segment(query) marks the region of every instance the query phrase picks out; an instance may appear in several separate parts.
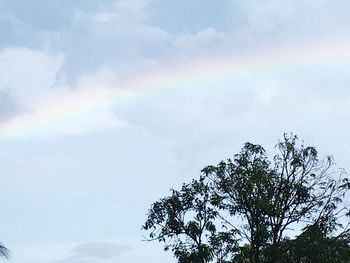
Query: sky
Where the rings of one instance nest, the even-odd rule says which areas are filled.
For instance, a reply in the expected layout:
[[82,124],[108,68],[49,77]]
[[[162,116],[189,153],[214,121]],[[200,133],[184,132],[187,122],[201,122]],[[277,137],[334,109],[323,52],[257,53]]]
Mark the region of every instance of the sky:
[[142,241],[148,233],[141,231],[150,204],[169,193],[169,188],[178,188],[181,184],[199,176],[203,167],[231,157],[248,141],[263,145],[273,157],[274,146],[285,132],[293,132],[307,144],[316,146],[321,155],[332,154],[338,166],[349,170],[350,96],[350,18],[348,14],[350,2],[346,0],[151,0],[46,0],[0,0],[0,197],[2,201],[0,239],[11,251],[10,263],[107,263],[116,262],[175,263],[171,253],[163,252],[161,244]]

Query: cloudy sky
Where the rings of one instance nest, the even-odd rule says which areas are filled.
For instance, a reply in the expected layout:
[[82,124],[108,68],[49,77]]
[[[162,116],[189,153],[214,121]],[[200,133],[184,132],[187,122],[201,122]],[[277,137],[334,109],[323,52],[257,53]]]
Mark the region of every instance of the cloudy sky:
[[333,154],[338,165],[349,170],[350,98],[350,0],[124,0],[0,0],[0,197],[2,201],[0,240],[11,249],[11,263],[98,263],[122,262],[175,263],[170,253],[164,253],[160,244],[141,242],[145,234],[140,230],[150,204],[167,194],[169,189],[198,176],[201,168],[232,156],[247,141],[263,144],[273,155],[274,145],[284,132],[294,132],[308,144],[315,145],[321,153]]

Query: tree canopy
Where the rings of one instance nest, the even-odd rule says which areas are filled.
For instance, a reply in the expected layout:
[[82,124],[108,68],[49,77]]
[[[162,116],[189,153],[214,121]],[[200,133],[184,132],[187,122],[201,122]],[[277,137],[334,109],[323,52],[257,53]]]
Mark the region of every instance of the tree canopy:
[[179,263],[204,263],[209,262],[226,263],[230,262],[271,263],[293,262],[297,263],[316,262],[327,263],[350,262],[350,252],[349,207],[346,198],[350,187],[350,183],[343,169],[337,169],[331,155],[320,159],[314,146],[304,146],[296,135],[286,135],[276,144],[277,154],[270,160],[264,148],[258,144],[246,143],[240,152],[231,159],[204,168],[199,178],[183,184],[180,190],[172,189],[170,195],[152,204],[145,223],[142,228],[149,233],[148,240],[157,240],[164,243],[165,250],[171,250]]

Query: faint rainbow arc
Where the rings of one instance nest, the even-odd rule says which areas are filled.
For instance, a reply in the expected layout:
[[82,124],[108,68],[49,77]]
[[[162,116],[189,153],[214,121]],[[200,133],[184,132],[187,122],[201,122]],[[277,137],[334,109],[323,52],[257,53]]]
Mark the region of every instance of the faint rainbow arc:
[[45,127],[49,127],[51,123],[59,122],[64,123],[82,115],[86,115],[93,111],[97,111],[107,108],[113,103],[126,97],[149,90],[175,84],[179,82],[193,79],[204,78],[209,75],[213,75],[229,73],[234,73],[241,70],[253,70],[257,68],[276,65],[286,65],[294,63],[315,63],[339,60],[348,60],[350,57],[350,41],[346,39],[316,42],[309,42],[302,45],[286,46],[266,48],[260,49],[248,48],[239,53],[232,52],[215,56],[215,55],[193,58],[189,58],[189,62],[181,61],[177,61],[158,68],[139,72],[131,78],[121,81],[115,83],[109,87],[84,89],[73,91],[67,94],[56,97],[50,97],[48,101],[42,103],[31,112],[21,114],[5,122],[1,123],[0,128],[0,138],[8,138],[19,137],[36,130],[42,129],[45,133]]

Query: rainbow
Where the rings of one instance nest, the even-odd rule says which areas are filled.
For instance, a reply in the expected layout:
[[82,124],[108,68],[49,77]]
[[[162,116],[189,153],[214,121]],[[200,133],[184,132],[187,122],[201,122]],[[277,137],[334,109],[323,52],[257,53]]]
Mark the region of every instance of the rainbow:
[[243,70],[253,70],[272,66],[287,65],[295,63],[325,63],[337,61],[350,61],[350,39],[335,39],[321,40],[269,47],[261,48],[250,48],[240,49],[240,53],[227,51],[214,55],[208,55],[195,58],[189,58],[187,62],[179,60],[171,63],[166,63],[161,67],[140,72],[136,72],[133,76],[122,80],[114,80],[107,84],[95,85],[91,87],[81,87],[60,93],[58,88],[37,101],[31,109],[15,116],[7,121],[0,123],[0,140],[34,137],[43,137],[58,133],[70,133],[69,129],[64,132],[65,128],[78,126],[92,118],[96,120],[104,119],[104,123],[96,123],[95,127],[80,127],[84,129],[94,131],[99,127],[112,128],[124,126],[128,123],[117,120],[112,114],[108,114],[110,107],[119,101],[137,94],[141,95],[151,90],[163,89],[176,86],[178,83],[195,80],[204,80],[211,76],[231,75]]

